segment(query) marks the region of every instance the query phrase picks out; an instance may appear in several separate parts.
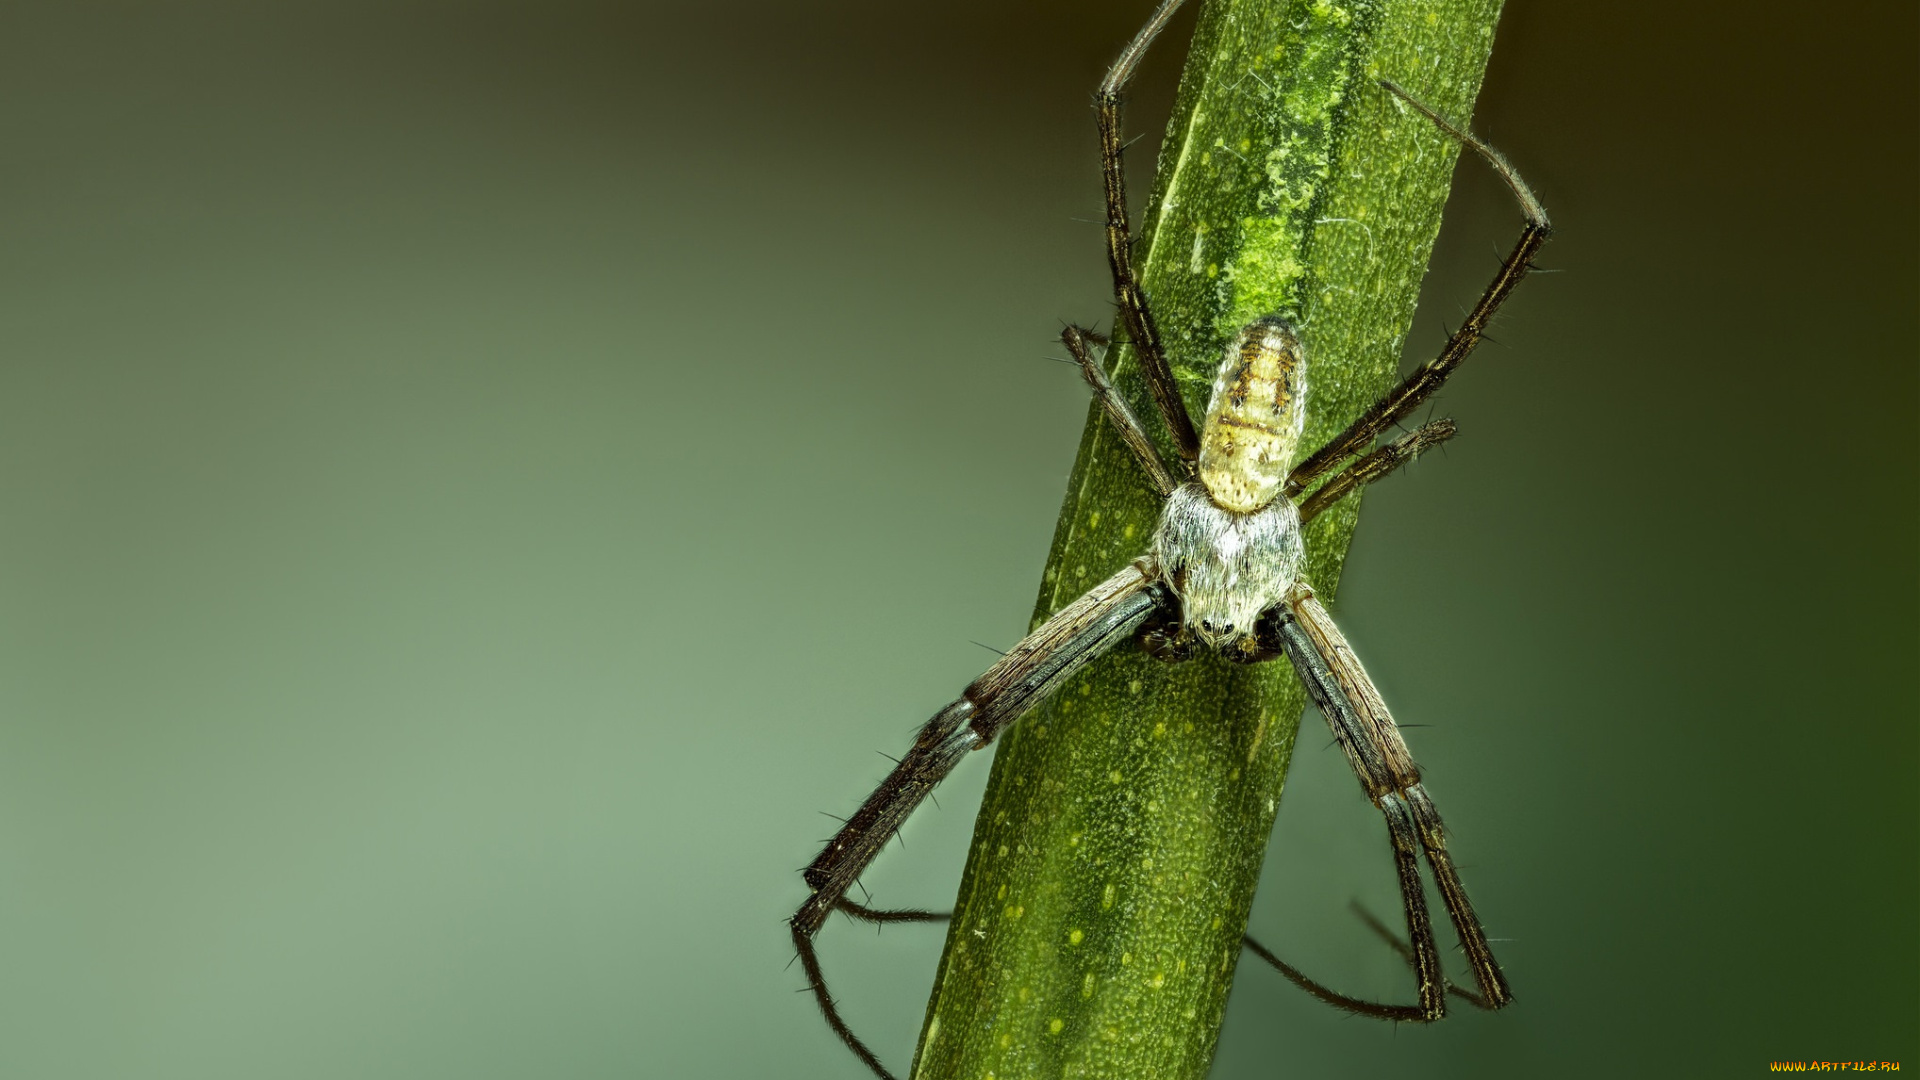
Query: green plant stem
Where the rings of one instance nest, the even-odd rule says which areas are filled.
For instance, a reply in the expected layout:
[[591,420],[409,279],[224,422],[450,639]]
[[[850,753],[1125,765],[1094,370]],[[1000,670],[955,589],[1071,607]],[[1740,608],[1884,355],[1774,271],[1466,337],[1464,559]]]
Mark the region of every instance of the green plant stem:
[[[1306,695],[1284,663],[1241,667],[1210,658],[1166,666],[1127,649],[1094,664],[1000,741],[912,1074],[929,1080],[1031,1077],[1198,1078],[1207,1072]],[[1308,448],[1329,439],[1393,381],[1447,193],[1458,147],[1374,84],[1388,76],[1449,116],[1466,120],[1479,89],[1501,0],[1208,1],[1199,19],[1138,247],[1143,276],[1191,413],[1200,415],[1225,341],[1248,319],[1277,311],[1298,326],[1309,353]],[[1160,507],[1142,473],[1097,410],[1091,410],[1033,619],[1038,622],[1145,550]],[[1308,580],[1330,597],[1356,520],[1358,497],[1349,496],[1309,526]],[[1132,355],[1119,349],[1113,377],[1142,416],[1151,413]]]

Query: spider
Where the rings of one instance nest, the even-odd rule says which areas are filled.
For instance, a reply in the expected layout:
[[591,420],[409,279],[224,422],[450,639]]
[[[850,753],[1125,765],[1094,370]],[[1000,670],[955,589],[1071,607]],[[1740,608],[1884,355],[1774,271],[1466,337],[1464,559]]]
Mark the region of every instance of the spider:
[[[1309,360],[1300,337],[1287,321],[1271,314],[1245,325],[1225,348],[1204,420],[1197,432],[1186,410],[1132,260],[1122,161],[1122,93],[1142,56],[1182,1],[1164,0],[1107,72],[1095,95],[1105,185],[1107,250],[1120,324],[1133,347],[1178,460],[1164,461],[1142,422],[1113,387],[1101,363],[1106,337],[1069,325],[1061,337],[1105,414],[1165,503],[1150,546],[1139,558],[1048,618],[925,724],[896,767],[802,873],[812,893],[788,921],[797,953],[828,1026],[878,1078],[893,1077],[845,1022],[826,986],[812,939],[833,911],[874,923],[936,921],[948,916],[920,910],[881,911],[848,899],[849,890],[907,818],[964,757],[986,746],[1093,659],[1131,640],[1160,660],[1178,662],[1209,648],[1238,663],[1288,659],[1388,827],[1405,914],[1406,942],[1380,928],[1408,958],[1417,984],[1417,1005],[1380,1004],[1344,996],[1311,980],[1247,936],[1245,945],[1317,998],[1350,1011],[1386,1019],[1425,1022],[1443,1018],[1449,992],[1488,1010],[1508,1005],[1513,997],[1446,847],[1441,817],[1379,692],[1302,573],[1302,525],[1349,493],[1396,470],[1454,435],[1453,421],[1437,419],[1375,449],[1376,440],[1427,401],[1477,345],[1491,318],[1521,279],[1551,232],[1548,218],[1529,188],[1499,153],[1389,80],[1379,83],[1488,163],[1513,191],[1527,222],[1490,286],[1438,355],[1384,395],[1338,436],[1296,463],[1309,388]],[[1424,855],[1472,972],[1478,993],[1451,985],[1442,970],[1418,865]]]

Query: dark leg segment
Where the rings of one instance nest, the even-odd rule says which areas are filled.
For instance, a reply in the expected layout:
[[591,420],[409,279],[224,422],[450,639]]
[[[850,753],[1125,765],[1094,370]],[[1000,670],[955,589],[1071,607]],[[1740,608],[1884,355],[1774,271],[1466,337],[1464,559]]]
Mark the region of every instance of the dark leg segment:
[[1250,935],[1244,935],[1243,945],[1298,987],[1325,1004],[1360,1015],[1393,1021],[1422,1022],[1427,1019],[1419,1005],[1389,1005],[1364,1000],[1340,993],[1312,979],[1296,968],[1282,960]]
[[1468,319],[1451,336],[1438,357],[1418,369],[1374,404],[1340,435],[1331,440],[1294,469],[1283,490],[1288,497],[1294,496],[1346,459],[1365,450],[1385,430],[1405,418],[1435,393],[1478,344],[1496,311],[1531,268],[1532,259],[1551,234],[1551,224],[1534,194],[1502,155],[1464,129],[1441,116],[1394,83],[1383,79],[1380,85],[1401,98],[1451,136],[1483,157],[1512,189],[1527,220],[1519,238]]
[[[1487,1008],[1497,1009],[1511,1002],[1512,995],[1446,847],[1443,824],[1399,731],[1378,692],[1334,622],[1308,586],[1298,584],[1287,602],[1293,618],[1282,620],[1281,630],[1291,658],[1311,690],[1314,681],[1329,673],[1341,694],[1329,697],[1332,712],[1322,706],[1368,794],[1387,815],[1395,836],[1397,857],[1405,833],[1398,822],[1404,814],[1406,826],[1415,831]],[[1431,958],[1434,983],[1427,985],[1428,959],[1422,952],[1433,949],[1430,930],[1415,924],[1413,897],[1406,898],[1416,970],[1422,978],[1422,1003],[1438,1005],[1434,1018],[1443,1013],[1444,978],[1439,972],[1436,955]],[[1421,888],[1417,878],[1402,874],[1403,887]],[[1300,652],[1301,631],[1312,655]],[[1424,916],[1424,897],[1418,905]]]
[[951,918],[951,912],[936,912],[923,909],[875,909],[843,897],[834,908],[855,919],[876,924],[915,922],[944,922]]
[[[1426,1022],[1420,1006],[1383,1004],[1342,994],[1307,976],[1299,969],[1281,959],[1249,934],[1243,936],[1243,945],[1295,985],[1323,1003],[1358,1015],[1398,1022]],[[1415,963],[1415,954],[1408,941],[1400,937],[1356,901],[1352,907],[1357,917],[1412,968]],[[1478,1008],[1489,1009],[1488,1003],[1481,996],[1446,979],[1445,992]]]
[[1303,525],[1331,506],[1353,490],[1379,479],[1415,460],[1426,451],[1445,442],[1458,432],[1453,420],[1444,418],[1424,425],[1405,436],[1373,451],[1353,463],[1322,487],[1300,502],[1299,515]]
[[1317,642],[1294,615],[1281,609],[1265,628],[1288,657],[1348,757],[1368,797],[1381,810],[1389,828],[1413,956],[1420,1004],[1409,1007],[1380,1006],[1394,1019],[1435,1021],[1445,1015],[1443,974],[1418,869],[1420,841],[1411,812],[1387,759],[1388,751],[1350,700],[1348,690],[1324,658]]
[[1069,325],[1061,334],[1062,341],[1079,366],[1085,380],[1119,436],[1145,468],[1149,480],[1162,498],[1170,496],[1177,484],[1163,462],[1138,418],[1117,391],[1089,347],[1098,338],[1082,328]]
[[795,948],[826,1022],[854,1054],[883,1080],[893,1077],[845,1023],[825,983],[812,939],[834,909],[874,922],[929,921],[944,917],[925,911],[883,912],[847,900],[847,892],[912,812],[970,751],[983,748],[1088,662],[1129,638],[1148,617],[1169,601],[1137,562],[1116,574],[1051,617],[1019,643],[925,725],[904,758],[802,873],[812,893],[789,920]]
[[[1412,951],[1407,941],[1396,934],[1356,900],[1350,907],[1362,922],[1410,965],[1414,962]],[[1447,993],[1467,1002],[1480,1009],[1490,1009],[1488,1003],[1476,993],[1461,987],[1448,980],[1446,986]]]
[[1180,457],[1189,464],[1198,458],[1199,440],[1167,360],[1163,345],[1133,264],[1123,159],[1123,91],[1142,56],[1181,4],[1182,0],[1164,0],[1109,70],[1095,94],[1102,158],[1106,205],[1107,246],[1119,317],[1133,346],[1150,389]]

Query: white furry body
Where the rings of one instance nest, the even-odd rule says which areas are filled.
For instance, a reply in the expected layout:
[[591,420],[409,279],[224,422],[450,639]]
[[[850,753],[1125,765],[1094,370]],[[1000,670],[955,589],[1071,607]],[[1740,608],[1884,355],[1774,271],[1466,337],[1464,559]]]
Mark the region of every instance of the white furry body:
[[1152,554],[1160,575],[1182,602],[1182,622],[1189,631],[1212,646],[1228,645],[1249,634],[1262,613],[1281,602],[1300,576],[1303,548],[1298,511],[1290,500],[1278,497],[1291,466],[1304,421],[1306,357],[1296,334],[1283,320],[1269,316],[1247,325],[1228,346],[1214,385],[1212,401],[1202,430],[1198,480],[1181,485],[1168,499],[1154,537]]
[[1180,486],[1170,498],[1154,537],[1153,556],[1160,574],[1182,602],[1184,624],[1209,645],[1225,645],[1249,633],[1261,613],[1281,602],[1300,575],[1303,551],[1298,512],[1292,501],[1280,499],[1253,513],[1240,513],[1219,507],[1198,482]]

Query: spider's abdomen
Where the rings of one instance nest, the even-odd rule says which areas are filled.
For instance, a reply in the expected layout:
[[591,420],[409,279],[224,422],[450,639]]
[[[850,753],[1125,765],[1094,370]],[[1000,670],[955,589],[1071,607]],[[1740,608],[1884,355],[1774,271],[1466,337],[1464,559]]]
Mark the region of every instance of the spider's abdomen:
[[1304,422],[1306,371],[1304,351],[1292,326],[1276,316],[1267,316],[1246,325],[1229,345],[1215,381],[1211,400],[1200,436],[1199,477],[1213,501],[1224,509],[1250,514],[1270,504],[1277,496],[1293,464]]

